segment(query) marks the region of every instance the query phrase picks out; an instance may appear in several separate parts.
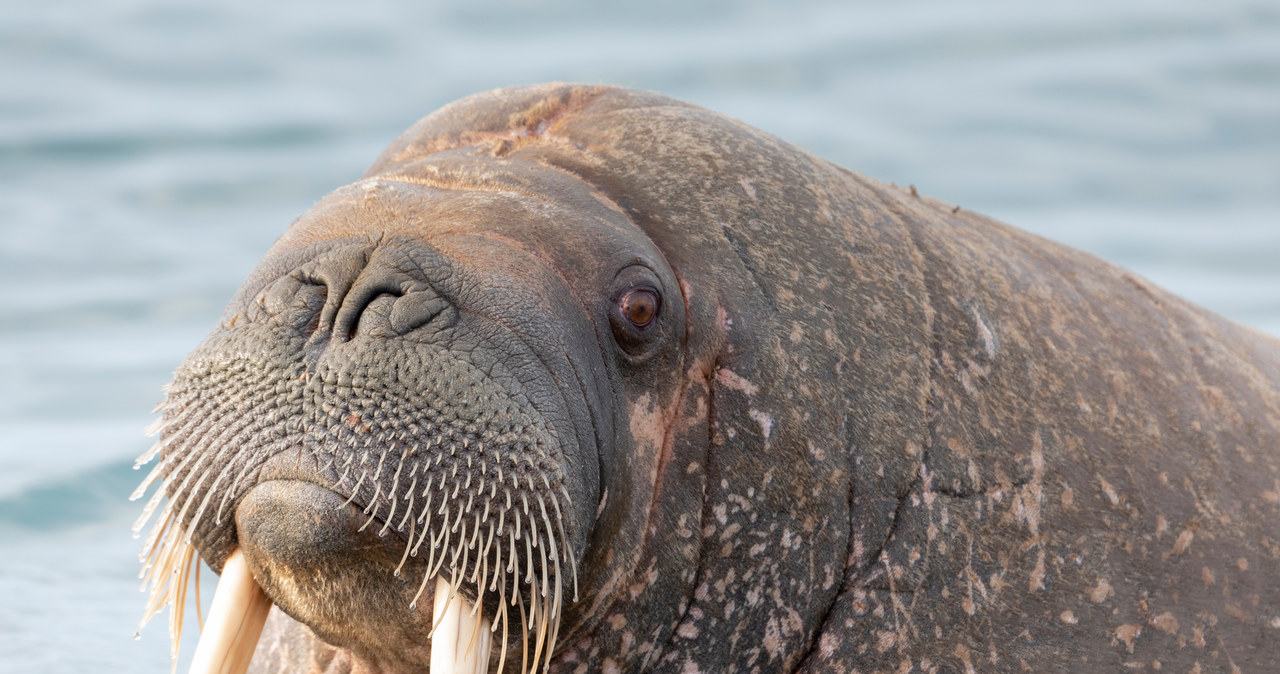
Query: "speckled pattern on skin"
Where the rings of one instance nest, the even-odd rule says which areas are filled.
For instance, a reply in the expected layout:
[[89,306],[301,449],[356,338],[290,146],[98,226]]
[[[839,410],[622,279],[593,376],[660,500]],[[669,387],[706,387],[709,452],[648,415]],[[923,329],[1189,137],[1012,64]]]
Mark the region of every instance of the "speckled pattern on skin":
[[[396,224],[383,206],[290,229],[276,248],[392,231],[432,242],[450,228],[509,238],[559,270],[567,289],[584,296],[582,271],[616,264],[593,253],[634,235],[650,242],[677,279],[683,326],[657,356],[636,367],[608,365],[614,449],[604,465],[578,564],[581,596],[565,610],[553,672],[886,672],[1061,671],[1280,672],[1280,342],[1199,309],[1110,264],[966,211],[842,169],[731,119],[665,97],[615,88],[544,85],[475,95],[432,114],[396,140],[360,182],[319,204],[309,222],[385,185],[399,190],[391,200],[434,199],[451,184],[492,191],[529,210],[590,212],[585,229],[507,226],[508,210],[479,201],[435,209],[426,225]],[[260,645],[258,671],[284,670],[313,660],[297,625],[276,612],[271,637]]]

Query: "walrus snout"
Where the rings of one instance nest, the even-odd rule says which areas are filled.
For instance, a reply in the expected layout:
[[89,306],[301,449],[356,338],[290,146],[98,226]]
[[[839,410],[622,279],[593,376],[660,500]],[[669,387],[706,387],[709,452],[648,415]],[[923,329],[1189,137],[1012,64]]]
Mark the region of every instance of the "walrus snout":
[[[598,424],[607,388],[579,373],[599,372],[598,354],[568,346],[596,343],[595,328],[544,266],[514,266],[494,271],[493,256],[509,254],[510,243],[470,237],[442,243],[376,235],[332,238],[281,246],[263,261],[225,312],[222,323],[178,369],[163,404],[153,480],[162,477],[167,502],[150,544],[163,570],[197,553],[217,571],[238,549],[271,602],[320,637],[363,661],[395,671],[418,671],[440,655],[429,650],[433,608],[442,615],[468,614],[440,622],[468,632],[456,656],[466,658],[474,624],[493,625],[504,658],[526,645],[533,663],[555,642],[563,607],[577,596],[578,570],[598,496],[599,452],[607,435]],[[513,288],[525,293],[519,302],[509,298]],[[443,583],[447,602],[433,596]],[[565,314],[578,322],[566,330]]]

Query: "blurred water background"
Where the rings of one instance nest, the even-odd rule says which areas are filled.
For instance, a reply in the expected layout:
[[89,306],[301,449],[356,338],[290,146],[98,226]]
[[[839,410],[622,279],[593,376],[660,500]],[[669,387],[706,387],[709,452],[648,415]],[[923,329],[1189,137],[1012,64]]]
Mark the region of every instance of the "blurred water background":
[[202,0],[186,1],[10,1],[0,7],[0,670],[7,672],[164,672],[169,666],[163,618],[131,639],[143,606],[129,525],[140,507],[124,500],[138,479],[131,460],[148,446],[141,433],[172,369],[206,332],[252,265],[290,221],[325,192],[357,178],[385,144],[417,118],[462,95],[499,86],[559,79],[650,88],[730,114],[857,171],[898,183],[1099,254],[1240,322],[1280,334],[1280,4],[1273,0],[1116,0],[1064,3],[916,0],[894,3],[652,0],[627,6],[581,0],[431,3]]

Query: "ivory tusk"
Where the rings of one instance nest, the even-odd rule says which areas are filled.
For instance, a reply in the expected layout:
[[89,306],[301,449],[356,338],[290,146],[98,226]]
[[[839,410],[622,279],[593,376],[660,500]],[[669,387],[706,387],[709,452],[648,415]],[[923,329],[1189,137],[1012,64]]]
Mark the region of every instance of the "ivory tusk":
[[241,550],[237,548],[227,558],[199,641],[189,670],[191,674],[244,674],[248,668],[272,603],[252,577]]
[[433,626],[430,667],[431,674],[482,674],[487,671],[491,647],[490,621],[479,610],[473,615],[472,606],[461,595],[455,594],[451,597],[452,588],[442,575],[437,577],[434,593]]

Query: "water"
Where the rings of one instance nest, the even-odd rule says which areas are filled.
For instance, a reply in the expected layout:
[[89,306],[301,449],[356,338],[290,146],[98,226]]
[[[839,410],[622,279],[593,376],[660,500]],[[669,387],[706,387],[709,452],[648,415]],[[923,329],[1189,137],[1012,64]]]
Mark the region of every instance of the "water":
[[129,525],[141,506],[124,500],[138,477],[130,463],[148,444],[140,435],[173,367],[209,328],[243,276],[290,220],[330,189],[355,179],[388,141],[420,116],[461,95],[498,86],[556,79],[614,83],[656,90],[734,115],[846,166],[988,214],[1124,264],[1179,294],[1260,329],[1280,334],[1280,5],[1272,1],[1113,0],[1053,6],[1006,1],[869,3],[651,2],[623,8],[579,0],[483,3],[448,0],[411,8],[395,2],[80,2],[6,2],[0,13],[0,387],[0,669],[7,672],[165,671],[169,665],[163,620],[131,639],[142,605]]

